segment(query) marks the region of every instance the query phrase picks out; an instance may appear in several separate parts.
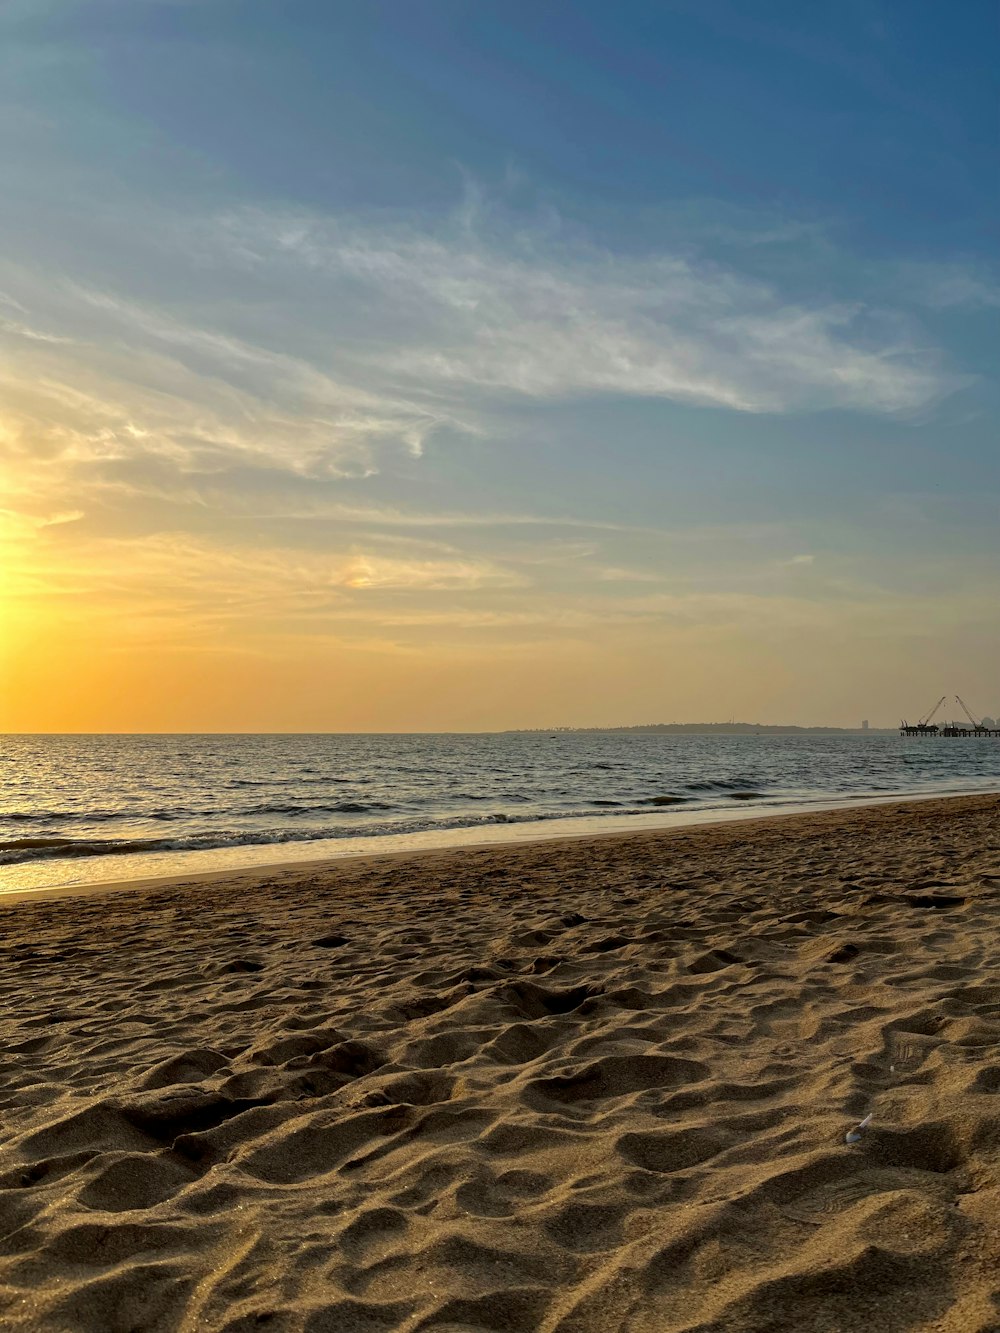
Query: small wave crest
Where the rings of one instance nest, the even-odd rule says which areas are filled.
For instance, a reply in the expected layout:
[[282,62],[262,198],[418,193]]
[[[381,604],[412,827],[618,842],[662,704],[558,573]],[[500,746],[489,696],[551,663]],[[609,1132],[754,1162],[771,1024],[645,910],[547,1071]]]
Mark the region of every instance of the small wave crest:
[[695,792],[757,791],[760,785],[758,781],[747,778],[730,778],[725,779],[701,780],[685,784],[685,790]]
[[[99,808],[90,810],[63,810],[47,809],[17,810],[0,813],[0,822],[46,824],[57,822],[77,822],[102,823],[134,817],[134,812],[126,809],[104,809]],[[186,814],[184,810],[173,812],[164,811],[151,814],[150,818],[171,819],[178,814]]]
[[242,810],[237,813],[246,816],[271,815],[299,816],[308,815],[343,814],[360,814],[378,811],[388,811],[396,808],[392,804],[374,801],[366,803],[351,801],[344,801],[330,804],[305,805],[294,803],[265,803]]
[[156,838],[148,839],[75,839],[63,837],[39,837],[35,838],[11,839],[0,842],[0,865],[13,865],[29,861],[71,857],[82,857],[121,854],[133,852],[168,850],[189,840]]
[[72,839],[61,837],[30,837],[21,839],[16,839],[0,842],[0,859],[4,853],[22,851],[33,851],[74,845]]
[[0,841],[0,865],[10,865],[37,860],[212,850],[240,846],[260,846],[317,841],[334,841],[349,838],[387,836],[512,824],[529,824],[555,820],[650,814],[648,806],[619,806],[599,809],[592,805],[587,808],[514,813],[502,811],[480,814],[460,814],[430,818],[401,818],[393,820],[375,820],[351,825],[253,830],[208,831],[187,836],[86,839],[53,836]]

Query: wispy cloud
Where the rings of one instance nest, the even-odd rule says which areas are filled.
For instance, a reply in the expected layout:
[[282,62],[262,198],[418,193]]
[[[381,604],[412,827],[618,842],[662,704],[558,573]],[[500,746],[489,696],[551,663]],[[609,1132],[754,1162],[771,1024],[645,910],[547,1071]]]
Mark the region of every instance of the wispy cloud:
[[483,588],[523,588],[529,584],[525,577],[492,562],[461,559],[405,560],[359,553],[351,556],[335,579],[341,586],[355,590],[400,590],[443,591],[476,590]]
[[[466,218],[435,226],[256,211],[183,217],[142,210],[129,224],[130,261],[110,281],[93,275],[110,270],[122,218],[105,217],[97,252],[79,257],[77,271],[9,258],[4,267],[0,341],[6,354],[2,413],[5,439],[22,453],[81,462],[154,455],[183,473],[212,473],[234,465],[265,467],[305,476],[360,476],[379,470],[393,454],[419,456],[436,430],[468,436],[496,434],[510,405],[611,397],[655,398],[747,413],[788,413],[837,408],[888,414],[918,411],[962,381],[906,324],[858,303],[789,301],[777,287],[684,252],[618,256],[581,240]],[[947,275],[948,291],[959,290],[959,270]]]
[[18,558],[7,588],[19,608],[40,607],[61,623],[102,616],[123,640],[184,641],[297,632],[429,645],[443,637],[587,642],[602,625],[640,636],[672,628],[829,623],[821,592],[793,598],[766,580],[806,583],[779,566],[808,566],[808,537],[774,533],[767,524],[706,522],[706,509],[669,532],[601,510],[600,495],[576,514],[561,494],[535,494],[530,477],[486,498],[465,484],[409,491],[408,477],[434,470],[422,453],[443,438],[451,449],[495,450],[557,408],[605,399],[655,399],[744,416],[842,409],[893,416],[921,411],[961,381],[903,320],[857,303],[792,301],[774,284],[670,248],[642,256],[610,253],[581,238],[503,226],[480,213],[439,224],[382,222],[258,211],[182,217],[151,212],[128,219],[130,263],[114,264],[115,219],[107,219],[102,251],[56,265],[10,254],[0,269],[0,461],[10,474],[4,504],[28,517],[8,528],[7,549]]
[[125,607],[129,614],[114,632],[121,637],[144,633],[150,623],[185,624],[185,632],[198,625],[255,624],[264,619],[291,621],[342,615],[364,615],[364,604],[375,598],[374,619],[392,594],[426,594],[429,608],[441,594],[523,589],[531,583],[523,573],[493,560],[472,558],[459,552],[415,551],[405,554],[358,548],[319,552],[276,546],[241,546],[195,539],[184,533],[162,533],[137,544],[116,539],[77,540],[69,544],[46,540],[45,529],[79,518],[74,514],[55,514],[32,520],[0,509],[0,548],[9,544],[12,555],[36,543],[29,566],[12,569],[6,596],[72,619],[99,616],[119,620]]
[[579,241],[521,232],[506,237],[459,228],[439,233],[410,227],[385,230],[327,219],[256,214],[231,215],[220,222],[234,253],[252,270],[305,268],[329,295],[352,290],[375,311],[395,311],[392,330],[377,330],[356,363],[448,395],[501,392],[533,399],[603,394],[653,397],[748,412],[787,412],[840,407],[880,413],[918,409],[959,382],[947,374],[935,352],[898,331],[872,334],[871,314],[861,303],[795,304],[774,287],[718,265],[667,251],[636,258],[616,255]]
[[1000,307],[1000,279],[983,264],[926,261],[921,263],[909,262],[895,266],[894,275],[896,281],[912,301],[932,309],[943,310],[994,309]]

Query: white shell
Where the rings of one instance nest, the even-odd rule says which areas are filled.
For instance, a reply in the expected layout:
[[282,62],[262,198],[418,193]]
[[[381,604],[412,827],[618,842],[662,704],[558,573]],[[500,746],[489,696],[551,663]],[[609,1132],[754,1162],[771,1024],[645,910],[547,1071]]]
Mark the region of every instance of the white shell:
[[862,1131],[868,1127],[872,1120],[873,1116],[870,1112],[856,1127],[845,1135],[845,1142],[852,1145],[861,1141],[862,1135]]

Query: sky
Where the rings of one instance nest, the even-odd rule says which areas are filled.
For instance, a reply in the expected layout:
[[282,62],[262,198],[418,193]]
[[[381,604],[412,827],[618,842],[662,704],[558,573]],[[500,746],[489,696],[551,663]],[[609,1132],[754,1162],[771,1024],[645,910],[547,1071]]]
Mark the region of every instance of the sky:
[[3,0],[0,20],[0,731],[426,731],[712,720],[888,727],[957,692],[979,713],[1000,714],[1000,385],[1000,15],[992,0],[846,0],[826,6],[779,0],[42,0]]

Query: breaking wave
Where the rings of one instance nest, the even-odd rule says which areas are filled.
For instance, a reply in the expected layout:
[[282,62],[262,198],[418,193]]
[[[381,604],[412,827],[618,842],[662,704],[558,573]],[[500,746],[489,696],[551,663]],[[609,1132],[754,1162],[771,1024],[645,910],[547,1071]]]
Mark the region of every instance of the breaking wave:
[[377,821],[351,826],[212,831],[177,837],[134,837],[112,838],[30,837],[0,841],[0,866],[50,859],[211,850],[239,846],[259,846],[380,836],[512,824],[528,824],[560,819],[650,814],[648,806],[618,806],[603,809],[591,806],[581,809],[519,813],[496,812],[482,815],[462,814],[435,818],[415,818]]

